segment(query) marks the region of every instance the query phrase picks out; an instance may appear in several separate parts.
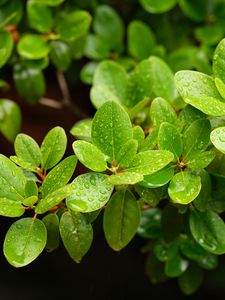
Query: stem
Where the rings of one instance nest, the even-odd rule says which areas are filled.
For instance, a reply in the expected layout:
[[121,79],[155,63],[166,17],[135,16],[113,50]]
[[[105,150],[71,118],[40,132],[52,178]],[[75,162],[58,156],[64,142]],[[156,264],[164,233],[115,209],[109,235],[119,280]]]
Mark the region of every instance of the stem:
[[63,108],[63,104],[62,103],[57,101],[53,99],[47,98],[41,98],[39,102],[43,105],[57,109],[61,109]]

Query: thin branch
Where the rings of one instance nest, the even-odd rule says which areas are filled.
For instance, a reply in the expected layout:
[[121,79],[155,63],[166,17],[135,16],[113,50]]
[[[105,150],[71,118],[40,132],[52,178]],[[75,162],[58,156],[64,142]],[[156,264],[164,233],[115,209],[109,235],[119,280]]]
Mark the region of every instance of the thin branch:
[[53,108],[58,109],[62,109],[63,107],[63,103],[60,102],[53,99],[47,98],[41,98],[39,101],[40,104]]

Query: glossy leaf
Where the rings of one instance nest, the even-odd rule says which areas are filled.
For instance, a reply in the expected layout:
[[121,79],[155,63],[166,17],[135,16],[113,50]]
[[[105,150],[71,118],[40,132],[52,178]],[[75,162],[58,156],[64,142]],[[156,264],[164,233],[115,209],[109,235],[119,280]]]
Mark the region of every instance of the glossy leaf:
[[98,173],[87,173],[76,177],[72,183],[73,190],[71,196],[67,197],[66,201],[67,207],[74,211],[91,212],[97,210],[101,208],[106,204],[110,197],[113,190],[113,186],[108,180],[108,176],[104,174]]
[[84,140],[88,142],[92,141],[91,140],[91,133],[92,123],[92,119],[85,119],[83,120],[78,122],[71,128],[70,133],[78,139]]
[[132,139],[131,139],[126,142],[126,143],[122,145],[120,150],[118,154],[117,162],[120,167],[122,168],[126,168],[131,163],[135,156],[137,152],[138,145],[136,140]]
[[184,14],[195,21],[203,21],[206,16],[207,16],[208,8],[207,3],[203,0],[178,0],[178,2]]
[[139,174],[140,173],[130,172],[123,172],[121,173],[117,173],[119,174],[109,176],[108,179],[109,182],[114,185],[119,185],[134,184],[139,182],[143,180],[143,175]]
[[94,145],[85,141],[75,141],[73,144],[73,149],[77,157],[82,164],[91,170],[97,172],[102,172],[106,170],[107,166],[106,160],[104,154]]
[[34,182],[36,181],[28,180],[27,180],[25,188],[25,196],[27,197],[34,196],[38,196],[38,187],[36,183]]
[[20,131],[21,127],[22,118],[20,109],[18,105],[14,102],[10,100],[6,99],[1,99],[0,102],[0,114],[1,118],[0,123],[0,130],[3,135],[10,141],[13,142],[18,132]]
[[223,99],[220,95],[215,85],[213,78],[209,76],[199,72],[193,71],[180,71],[175,74],[175,81],[179,92],[185,102],[191,105],[200,110],[206,114],[214,116],[220,116],[225,114],[225,104]]
[[140,150],[142,146],[145,138],[145,134],[143,130],[140,126],[137,126],[133,127],[133,139],[137,141],[138,145],[138,147]]
[[177,122],[177,117],[176,113],[170,104],[165,100],[163,98],[157,97],[152,102],[150,109],[150,116],[152,121],[154,125],[155,126],[159,127],[160,126],[162,122],[167,122],[171,124],[176,124]]
[[109,162],[117,161],[118,159],[119,152],[123,144],[132,138],[132,129],[130,120],[128,115],[122,107],[114,102],[106,102],[97,112],[94,117],[92,127],[92,141],[108,158]]
[[217,77],[222,80],[223,83],[225,83],[225,77],[224,73],[225,69],[225,58],[224,54],[225,44],[225,39],[222,39],[216,48],[215,52],[214,50],[213,63],[213,72],[215,77]]
[[47,195],[46,197],[41,199],[38,203],[35,209],[35,213],[38,214],[42,214],[46,212],[55,206],[57,206],[62,200],[71,195],[72,195],[73,191],[73,189],[72,185],[66,185],[48,194]]
[[192,123],[183,134],[183,143],[184,147],[183,154],[184,157],[187,162],[192,159],[198,154],[206,149],[209,143],[210,139],[210,134],[211,128],[209,120],[205,119],[199,119]]
[[141,185],[147,188],[154,188],[163,186],[169,182],[172,178],[174,175],[174,168],[170,166],[168,166],[150,175],[146,175],[144,176],[144,180],[140,183]]
[[171,278],[178,277],[187,270],[189,264],[187,260],[184,259],[178,254],[166,262],[165,269],[165,274],[169,277]]
[[183,144],[181,136],[179,132],[175,126],[165,122],[163,123],[162,123],[159,129],[158,136],[158,141],[159,149],[162,150],[167,150],[174,154],[174,161],[178,161],[183,151]]
[[188,268],[178,279],[179,286],[182,292],[186,295],[190,295],[194,293],[201,285],[203,280],[203,273],[200,268],[194,265],[190,265]]
[[10,33],[6,31],[0,30],[0,38],[1,42],[0,49],[0,68],[7,62],[12,52],[13,48],[13,41],[12,37]]
[[50,32],[51,28],[53,24],[53,20],[51,11],[44,3],[44,5],[31,0],[27,2],[27,15],[29,24],[31,28],[38,31],[42,33],[46,33]]
[[87,33],[89,29],[91,21],[91,17],[89,13],[85,11],[79,10],[75,11],[68,12],[64,11],[63,11],[57,15],[56,22],[56,32],[60,35],[61,39],[69,42],[76,41]]
[[85,55],[90,59],[91,59],[99,61],[105,59],[109,56],[110,50],[109,51],[109,46],[105,41],[105,40],[100,37],[100,36],[92,34],[89,34],[87,37],[84,51]]
[[215,80],[215,84],[218,91],[223,99],[225,99],[225,86],[224,82],[220,79],[216,77]]
[[22,159],[16,156],[10,156],[10,160],[12,161],[17,165],[27,171],[34,172],[36,171],[36,167],[35,169],[34,166],[31,164],[26,162]]
[[48,252],[52,252],[54,250],[58,248],[60,240],[59,225],[59,219],[57,215],[52,213],[47,214],[42,220],[43,224],[44,223],[47,230],[47,242],[45,247]]
[[71,63],[72,59],[72,56],[70,46],[66,43],[62,41],[58,40],[54,40],[56,41],[51,41],[50,46],[50,56],[51,60],[56,67],[58,69],[62,71],[66,71],[69,67]]
[[162,240],[158,240],[154,245],[154,246],[153,250],[158,260],[162,261],[163,262],[167,262],[168,260],[172,260],[177,254],[178,253],[179,241],[177,240],[175,240],[170,243],[166,243]]
[[33,2],[44,5],[49,6],[57,6],[61,4],[61,3],[65,1],[66,0],[32,0],[32,2]]
[[200,192],[198,196],[195,198],[194,202],[193,202],[196,208],[200,211],[205,211],[207,208],[208,203],[211,197],[212,187],[211,178],[208,172],[204,170],[198,170],[197,173],[201,178],[201,183],[202,187]]
[[86,220],[85,216],[80,213],[76,212],[65,212],[62,216],[60,220],[60,234],[63,241],[64,246],[71,257],[75,262],[79,263],[84,255],[86,254],[90,247],[93,239],[93,230],[91,224]]
[[4,197],[0,198],[0,214],[1,216],[10,217],[19,217],[23,215],[25,211],[25,209],[20,202],[20,201],[11,200],[10,198],[2,198]]
[[6,157],[4,155],[0,154],[0,197],[3,198],[7,198],[15,201],[22,202],[23,196],[24,198],[26,180],[24,176],[22,171],[11,161]]
[[61,160],[65,153],[66,149],[67,142],[67,138],[64,129],[60,127],[55,127],[49,131],[45,137],[41,145],[41,152],[42,156],[41,163],[42,168],[46,170],[51,168],[54,166]]
[[161,231],[160,225],[161,221],[161,210],[158,208],[148,208],[150,209],[146,209],[141,212],[141,217],[139,226],[137,230],[137,234],[142,237],[144,238],[151,239],[156,239],[160,237]]
[[200,177],[185,171],[186,172],[181,172],[176,174],[172,179],[170,182],[168,190],[169,195],[172,201],[172,202],[184,205],[189,203],[193,201],[198,195],[200,193],[201,187],[201,179]]
[[7,1],[2,7],[1,5],[0,16],[0,24],[4,25],[2,26],[11,25],[17,25],[20,21],[23,15],[23,6],[21,1]]
[[156,43],[155,37],[151,29],[146,25],[142,22],[137,20],[138,21],[133,21],[129,24],[128,29],[128,50],[130,54],[130,55],[139,60],[142,60],[148,58],[153,52],[153,48],[155,47]]
[[43,182],[41,191],[42,193],[42,197],[44,198],[48,195],[61,188],[67,184],[71,178],[75,170],[77,162],[77,158],[73,155],[66,158],[62,161],[49,172]]
[[157,1],[151,0],[140,0],[140,2],[144,9],[150,13],[153,13],[158,14],[156,13],[161,13],[165,12],[169,10],[175,6],[176,2],[175,0],[161,0]]
[[223,153],[225,153],[225,127],[220,127],[218,128],[213,130],[211,133],[210,137],[211,141],[216,148]]
[[23,218],[13,223],[9,229],[6,235],[4,243],[4,254],[8,262],[15,267],[19,267],[26,266],[38,257],[43,250],[46,244],[47,238],[47,234],[46,229],[44,225],[41,220],[30,218]]
[[[82,69],[81,68],[80,77],[81,81],[86,84],[91,85],[93,82],[94,75],[96,70],[99,63],[97,62],[91,61],[84,65]],[[93,95],[93,91],[92,89],[92,93]],[[97,98],[96,99],[97,101]]]
[[212,253],[217,254],[225,254],[225,225],[223,221],[220,216],[215,213],[216,212],[210,211],[200,212],[196,210],[192,210],[190,217],[190,229],[192,234],[195,239],[203,248]]
[[140,220],[140,210],[136,200],[132,193],[128,191],[120,190],[115,193],[112,197],[104,212],[104,217],[103,226],[106,239],[110,247],[115,250],[118,251],[125,247],[130,241],[136,233]]
[[44,40],[44,38],[39,35],[33,34],[25,34],[20,40],[17,47],[18,51],[19,54],[23,57],[27,59],[39,59],[43,58],[48,55],[48,54],[50,50],[48,43]]
[[173,160],[173,155],[171,152],[163,150],[148,150],[150,151],[146,151],[138,153],[130,164],[128,168],[126,170],[130,172],[135,172],[144,175],[148,175],[154,173],[158,171],[164,167],[170,162]]
[[215,157],[215,152],[213,151],[204,151],[206,152],[202,152],[194,156],[192,160],[188,162],[188,167],[193,170],[203,169],[207,167],[213,160]]
[[31,164],[34,169],[34,170],[40,165],[41,161],[41,152],[39,147],[35,140],[29,136],[21,133],[22,134],[18,134],[15,141],[14,146],[17,157],[25,162]]

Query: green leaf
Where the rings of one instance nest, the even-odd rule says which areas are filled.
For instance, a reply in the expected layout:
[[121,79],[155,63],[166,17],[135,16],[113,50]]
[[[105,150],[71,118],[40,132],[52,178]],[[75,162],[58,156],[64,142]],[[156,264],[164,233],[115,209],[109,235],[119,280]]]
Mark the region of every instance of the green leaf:
[[209,173],[204,170],[198,170],[197,175],[199,175],[201,178],[201,183],[202,187],[200,192],[198,196],[195,198],[194,202],[193,202],[196,208],[200,211],[205,211],[207,207],[209,200],[211,197],[212,187],[211,178],[209,174]]
[[24,169],[23,171],[26,170],[31,172],[35,172],[37,171],[32,164],[25,162],[20,158],[16,156],[10,156],[10,160],[14,162],[17,165]]
[[1,27],[8,25],[17,25],[20,21],[23,15],[23,3],[20,1],[6,1],[8,2],[1,6],[0,15],[0,21]]
[[[125,103],[126,99],[126,89],[128,77],[126,72],[124,68],[116,62],[107,60],[100,63],[97,68],[95,72],[93,82],[94,86],[97,90],[92,89],[91,94],[91,100],[93,104],[98,109],[104,102],[113,100],[121,103]],[[102,90],[106,92],[101,97]],[[112,94],[113,98],[110,98]]]
[[106,44],[108,45],[111,50],[120,50],[121,45],[122,45],[124,34],[124,27],[123,22],[119,15],[117,13],[112,7],[105,5],[99,5],[95,11],[95,15],[93,23],[93,28],[95,33],[99,36],[104,39]]
[[14,67],[14,71],[13,76],[16,86],[17,89],[22,98],[23,98],[29,102],[34,103],[42,97],[44,96],[45,92],[45,82],[43,74],[40,70],[25,67],[17,63]]
[[10,141],[14,141],[16,134],[20,131],[21,127],[22,118],[20,109],[18,105],[14,102],[10,100],[6,99],[0,99],[0,130],[3,135]]
[[163,209],[162,213],[161,222],[161,228],[163,239],[168,243],[174,241],[179,236],[182,231],[183,227],[183,221],[182,216],[179,212],[177,208],[170,204],[169,204]]
[[156,43],[155,37],[152,31],[147,25],[140,21],[136,20],[130,23],[128,27],[128,51],[132,57],[133,56],[135,59],[142,60],[148,58],[152,53]]
[[56,18],[55,25],[56,23],[56,32],[60,35],[61,39],[70,42],[75,41],[86,35],[89,29],[91,22],[91,16],[88,12],[80,10],[76,10],[76,11],[69,12],[63,11],[58,14]]
[[214,116],[220,116],[225,114],[225,104],[223,99],[220,95],[215,85],[213,78],[209,76],[199,72],[193,71],[180,71],[175,74],[175,81],[179,92],[185,102],[191,105],[200,110],[206,114]]
[[50,50],[48,43],[46,42],[42,36],[35,34],[26,34],[20,39],[17,47],[18,53],[23,57],[27,59],[39,59],[43,58],[47,56]]
[[141,149],[143,143],[145,138],[145,134],[143,130],[140,126],[136,125],[138,126],[134,126],[133,129],[133,139],[137,141],[138,143],[138,148]]
[[193,170],[203,169],[207,167],[213,160],[215,157],[215,152],[213,151],[204,151],[206,152],[202,152],[194,156],[192,160],[190,161],[188,161],[188,167]]
[[73,149],[77,157],[82,164],[93,171],[98,172],[102,172],[106,170],[107,166],[106,160],[104,154],[94,145],[85,141],[75,141],[73,144]]
[[157,144],[158,140],[158,129],[154,128],[154,129],[150,131],[149,135],[147,136],[143,142],[142,146],[141,144],[141,149],[138,150],[142,151],[151,150],[155,148]]
[[27,265],[37,258],[43,250],[46,244],[47,238],[47,234],[46,229],[44,225],[41,220],[30,218],[23,218],[13,223],[9,229],[6,235],[3,248],[5,257],[9,263],[15,267],[22,267]]
[[89,34],[87,37],[84,51],[85,57],[86,55],[89,59],[98,60],[96,61],[106,59],[109,55],[109,46],[106,42],[105,44],[105,40],[100,37],[100,36],[92,34]]
[[11,55],[13,48],[13,41],[11,33],[6,31],[0,30],[0,38],[1,42],[0,49],[0,68],[6,63]]
[[46,170],[51,168],[54,166],[61,160],[65,153],[66,149],[67,142],[67,138],[64,129],[60,127],[55,127],[49,131],[45,137],[41,145],[41,152],[42,156],[41,163],[42,168]]
[[12,162],[6,157],[4,155],[0,154],[0,197],[3,198],[7,198],[18,202],[22,202],[23,197],[24,197],[26,180],[24,176],[22,171]]
[[125,247],[131,240],[134,236],[136,232],[140,222],[140,209],[134,196],[131,192],[122,190],[115,193],[112,197],[104,212],[104,216],[103,227],[106,239],[110,247],[115,250],[118,251]]
[[23,205],[33,208],[33,206],[37,201],[38,203],[38,196],[30,196],[26,198],[24,198],[23,203]]
[[192,160],[197,155],[201,152],[205,150],[206,150],[210,140],[210,136],[211,126],[209,120],[205,119],[199,119],[192,123],[183,134],[183,157],[184,155],[186,161]]
[[107,102],[102,105],[95,115],[93,120],[92,129],[92,141],[108,158],[109,162],[117,161],[118,159],[119,152],[123,144],[132,138],[132,129],[131,122],[128,115],[122,107],[114,102]]
[[139,226],[137,230],[137,234],[142,237],[144,238],[151,239],[156,239],[160,237],[161,231],[160,227],[161,219],[161,210],[158,208],[148,208],[150,209],[146,209],[141,212],[141,218]]
[[224,54],[225,44],[225,39],[222,39],[216,48],[214,52],[213,59],[213,66],[212,64],[214,76],[217,77],[222,80],[223,83],[225,83],[225,77],[224,73],[225,69],[225,58]]
[[[95,72],[99,63],[91,61],[91,62],[86,63],[81,70],[80,74],[80,78],[82,82],[86,84],[91,85],[93,84],[93,80]],[[92,93],[93,95],[93,91],[92,89]]]
[[168,191],[170,197],[172,201],[172,202],[184,205],[189,203],[193,201],[198,195],[200,193],[201,187],[201,180],[200,176],[197,176],[186,171],[185,172],[181,172],[176,174],[172,179],[169,186]]
[[33,168],[34,170],[40,165],[41,161],[41,152],[39,147],[35,140],[29,136],[25,134],[18,134],[15,140],[14,146],[17,157],[25,162],[30,164]]
[[225,127],[220,127],[215,129],[211,132],[211,133],[210,137],[211,141],[216,148],[223,153],[225,153]]
[[160,126],[162,122],[167,122],[171,124],[176,124],[177,122],[177,116],[175,111],[171,105],[165,100],[163,98],[157,97],[152,102],[150,109],[150,116],[153,123],[153,125],[158,127]]
[[19,217],[23,215],[25,211],[25,209],[22,205],[20,201],[11,200],[10,198],[1,197],[0,200],[0,214],[1,216],[10,217]]
[[163,282],[167,280],[167,276],[165,275],[164,268],[164,263],[160,262],[153,253],[150,253],[147,258],[146,267],[146,272],[149,279],[151,283],[156,284],[154,283],[159,283]]
[[61,3],[65,1],[66,0],[30,0],[35,3],[44,5],[49,6],[57,6],[61,4]]
[[109,182],[114,185],[119,185],[134,184],[139,182],[143,180],[143,175],[139,174],[140,173],[130,172],[123,172],[121,173],[117,173],[119,174],[109,176],[108,179]]
[[188,268],[178,279],[179,286],[182,292],[186,295],[190,295],[196,292],[201,285],[203,280],[203,274],[202,270],[198,267],[194,265],[190,265]]
[[135,185],[135,190],[141,198],[138,200],[152,207],[156,207],[161,199],[165,198],[167,194],[167,186],[166,188],[162,187],[163,188],[157,188],[151,189],[141,186],[141,183],[137,184],[139,185]]
[[174,257],[167,261],[166,260],[165,270],[165,274],[169,277],[171,278],[178,277],[182,274],[187,270],[189,264],[187,260],[183,259],[179,254],[178,252]]
[[159,149],[162,150],[167,150],[174,154],[174,161],[178,161],[183,151],[183,144],[180,133],[179,132],[175,126],[170,124],[166,122],[162,123],[159,129],[158,136],[158,141]]
[[92,119],[85,119],[78,122],[71,128],[70,133],[78,139],[84,140],[88,142],[91,142],[91,133],[92,123]]
[[156,14],[161,13],[163,13],[171,9],[175,6],[176,2],[176,0],[160,0],[154,1],[156,0],[140,0],[140,2],[144,9],[150,13]]
[[57,69],[61,70],[62,71],[66,71],[69,67],[71,63],[72,59],[71,49],[69,45],[68,44],[64,42],[59,40],[55,40],[50,42],[50,56],[51,60]]
[[137,152],[138,144],[136,140],[132,139],[131,139],[126,142],[126,143],[122,145],[120,150],[118,154],[117,162],[118,166],[122,168],[126,168],[131,163],[135,156]]
[[154,188],[163,186],[169,182],[172,178],[174,175],[174,168],[170,166],[168,166],[150,175],[146,175],[144,176],[144,180],[140,183],[141,185],[147,188]]
[[158,171],[164,167],[170,162],[172,161],[174,156],[171,152],[163,150],[148,150],[150,151],[146,151],[138,153],[133,160],[129,166],[126,170],[130,172],[135,172],[144,175],[148,175],[154,173]]
[[200,212],[196,210],[192,210],[190,217],[190,229],[193,236],[198,243],[205,249],[210,252],[214,254],[220,255],[225,253],[225,225],[222,219],[215,212],[211,211]]
[[58,248],[60,240],[59,225],[59,219],[57,215],[52,213],[47,214],[42,220],[43,224],[44,223],[47,230],[47,242],[45,247],[48,252],[52,252],[54,250]]
[[154,245],[153,251],[159,261],[165,262],[174,258],[174,256],[176,256],[178,252],[179,242],[178,240],[175,240],[170,243],[166,243],[162,240],[158,240]]
[[38,196],[38,187],[36,183],[34,182],[36,181],[29,180],[26,182],[25,191],[25,196],[27,197],[34,196]]
[[26,9],[27,13],[28,21],[31,28],[38,31],[42,33],[46,33],[50,32],[53,24],[53,20],[51,10],[46,6],[42,4],[31,1],[33,0],[27,2],[27,7],[26,5],[27,11]]
[[44,198],[55,191],[61,188],[67,184],[71,178],[75,170],[77,162],[77,158],[73,155],[66,158],[62,161],[49,172],[46,177],[42,184],[42,190],[41,188],[42,193],[42,197]]
[[91,224],[86,220],[85,216],[80,213],[76,212],[65,212],[62,216],[60,220],[60,234],[64,245],[71,258],[76,262],[79,263],[84,255],[86,254],[90,247],[92,243],[93,237],[93,230]]
[[196,39],[205,45],[214,45],[218,43],[224,36],[224,29],[223,24],[219,23],[209,24],[205,25],[201,27],[197,27],[194,32]]
[[188,17],[195,21],[203,21],[207,15],[208,11],[208,4],[204,1],[206,0],[178,0],[178,2],[184,14]]
[[64,199],[72,194],[74,190],[73,186],[70,184],[67,185],[62,187],[50,193],[44,198],[41,199],[38,203],[35,209],[35,213],[38,214],[43,214],[55,206],[56,206]]
[[104,174],[98,173],[85,173],[87,174],[80,175],[73,180],[72,185],[73,191],[71,196],[67,197],[66,202],[68,208],[75,211],[87,212],[91,212],[97,210],[101,208],[106,204],[110,197],[113,190],[113,186],[108,180],[108,176]]
[[215,80],[215,84],[218,91],[223,99],[225,99],[225,86],[224,82],[220,79],[216,77]]

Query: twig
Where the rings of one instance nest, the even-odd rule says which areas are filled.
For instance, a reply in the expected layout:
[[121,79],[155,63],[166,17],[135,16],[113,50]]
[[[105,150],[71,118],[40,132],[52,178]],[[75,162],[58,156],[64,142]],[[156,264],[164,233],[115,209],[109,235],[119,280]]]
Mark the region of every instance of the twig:
[[43,105],[51,107],[57,109],[62,109],[63,107],[63,103],[57,101],[53,99],[47,98],[42,98],[39,100],[39,104],[40,103]]

